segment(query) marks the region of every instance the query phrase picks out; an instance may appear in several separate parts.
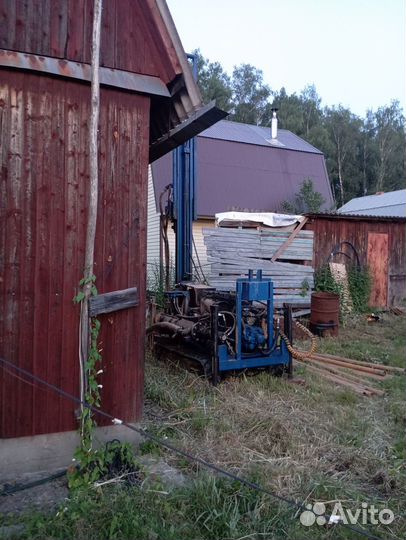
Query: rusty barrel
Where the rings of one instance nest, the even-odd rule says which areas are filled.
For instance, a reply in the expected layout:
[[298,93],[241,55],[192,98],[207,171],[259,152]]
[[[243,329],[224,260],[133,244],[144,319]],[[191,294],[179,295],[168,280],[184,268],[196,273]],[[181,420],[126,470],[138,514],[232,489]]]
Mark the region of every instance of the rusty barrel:
[[310,327],[312,332],[318,335],[324,336],[327,335],[336,336],[338,335],[339,321],[339,311],[340,303],[338,294],[327,292],[316,292],[311,294],[311,306]]

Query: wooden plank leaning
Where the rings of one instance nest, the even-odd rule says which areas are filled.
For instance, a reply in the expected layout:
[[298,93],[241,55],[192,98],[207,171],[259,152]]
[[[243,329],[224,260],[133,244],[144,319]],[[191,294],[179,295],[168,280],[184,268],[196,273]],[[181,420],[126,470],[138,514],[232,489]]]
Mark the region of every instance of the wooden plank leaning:
[[304,226],[307,222],[309,218],[305,217],[294,230],[287,240],[280,247],[272,257],[270,262],[275,262],[283,253],[286,249],[291,243],[300,231]]

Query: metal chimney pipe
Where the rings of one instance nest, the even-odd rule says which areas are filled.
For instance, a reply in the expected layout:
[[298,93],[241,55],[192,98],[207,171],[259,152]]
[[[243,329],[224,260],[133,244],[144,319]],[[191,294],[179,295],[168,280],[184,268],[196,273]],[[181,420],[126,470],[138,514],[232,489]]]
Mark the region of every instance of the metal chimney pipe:
[[278,109],[279,108],[272,108],[271,111],[272,111],[271,128],[271,138],[273,139],[277,139],[278,131],[278,121],[276,113],[277,113]]

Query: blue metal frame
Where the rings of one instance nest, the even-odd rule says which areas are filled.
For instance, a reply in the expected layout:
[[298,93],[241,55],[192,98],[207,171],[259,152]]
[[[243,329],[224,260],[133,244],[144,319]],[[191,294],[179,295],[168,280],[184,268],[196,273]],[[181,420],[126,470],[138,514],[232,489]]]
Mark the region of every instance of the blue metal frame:
[[[192,279],[192,250],[193,242],[192,229],[193,223],[197,218],[196,200],[195,196],[197,180],[196,159],[196,140],[192,138],[176,149],[172,152],[173,160],[173,199],[174,205],[173,212],[173,216],[176,221],[175,227],[176,241],[175,272],[175,279],[177,283]],[[187,54],[187,58],[192,61],[192,68],[194,79],[197,80],[197,66],[195,54]]]
[[[231,356],[226,345],[222,344],[218,346],[218,372],[233,370],[279,365],[288,366],[292,359],[284,341],[282,339],[278,348],[275,342],[275,337],[272,331],[273,327],[273,283],[271,279],[266,278],[262,278],[262,271],[258,270],[255,278],[251,269],[247,278],[241,278],[237,280],[236,287],[236,352],[235,356]],[[244,353],[242,350],[242,340],[243,326],[242,317],[243,301],[255,301],[266,302],[267,306],[267,320],[268,330],[267,343],[268,355],[261,354],[257,356],[250,353]]]
[[195,140],[191,139],[184,144],[173,151],[173,184],[174,218],[176,221],[176,258],[175,262],[176,268],[176,283],[185,280],[190,280],[192,276],[192,225],[196,217],[195,191],[196,177],[196,161]]

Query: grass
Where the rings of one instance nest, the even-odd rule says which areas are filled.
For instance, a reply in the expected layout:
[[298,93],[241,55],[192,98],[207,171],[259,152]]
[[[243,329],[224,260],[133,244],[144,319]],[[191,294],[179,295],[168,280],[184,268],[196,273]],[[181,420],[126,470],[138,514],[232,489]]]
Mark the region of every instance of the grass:
[[[405,538],[406,483],[404,433],[406,422],[404,376],[396,376],[382,383],[386,396],[370,398],[357,395],[306,372],[306,368],[298,368],[295,375],[306,380],[302,386],[263,373],[250,377],[229,378],[215,389],[205,380],[177,366],[160,362],[150,357],[146,365],[146,429],[184,449],[219,466],[257,482],[281,496],[307,502],[324,501],[330,511],[334,501],[343,501],[343,506],[352,509],[360,507],[362,502],[372,503],[378,508],[390,508],[396,517],[392,525],[366,526],[381,538]],[[360,537],[342,527],[302,526],[295,511],[282,502],[225,479],[209,474],[201,468],[146,441],[139,452],[158,455],[187,475],[188,485],[169,490],[160,486],[127,488],[111,486],[74,494],[58,514],[30,513],[17,518],[10,516],[3,518],[7,524],[12,520],[26,524],[26,532],[19,538],[85,538],[208,539],[216,538],[229,539],[352,539]],[[362,360],[375,361],[404,367],[406,318],[383,314],[379,323],[368,324],[363,317],[355,318],[340,330],[340,337],[320,340],[318,350]]]

